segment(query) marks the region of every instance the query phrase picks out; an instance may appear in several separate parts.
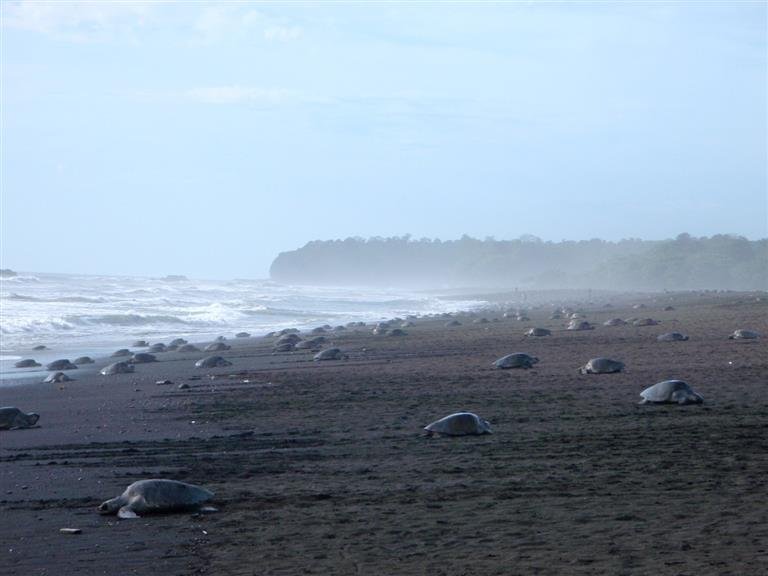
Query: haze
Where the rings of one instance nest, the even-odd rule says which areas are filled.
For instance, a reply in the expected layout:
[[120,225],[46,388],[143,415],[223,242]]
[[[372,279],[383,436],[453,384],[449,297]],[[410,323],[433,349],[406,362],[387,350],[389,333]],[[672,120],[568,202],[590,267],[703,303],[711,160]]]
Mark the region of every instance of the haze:
[[2,5],[1,267],[32,271],[219,277],[264,277],[276,255],[316,239],[403,235],[451,239],[466,235],[510,240],[529,233],[546,240],[673,238],[683,231],[693,235],[738,234],[754,240],[768,236],[766,167],[766,6],[763,2],[697,3],[530,3],[467,5],[424,3],[418,5],[138,4],[7,2]]

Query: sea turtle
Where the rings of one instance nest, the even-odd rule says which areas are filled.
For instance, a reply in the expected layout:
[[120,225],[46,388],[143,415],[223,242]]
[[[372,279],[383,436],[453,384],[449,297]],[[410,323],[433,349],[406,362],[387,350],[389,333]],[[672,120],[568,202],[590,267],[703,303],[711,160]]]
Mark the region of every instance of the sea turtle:
[[286,352],[290,352],[295,349],[295,345],[291,342],[285,342],[276,344],[273,348],[273,353]]
[[394,328],[387,333],[387,336],[392,337],[397,337],[406,336],[407,334],[408,333],[404,330],[399,328]]
[[319,348],[325,343],[326,339],[324,336],[318,336],[318,337],[298,342],[295,346],[296,349],[312,349]]
[[628,323],[624,320],[620,318],[613,318],[603,322],[603,326],[622,326],[627,324]]
[[593,330],[595,327],[588,322],[582,320],[574,319],[571,320],[566,328],[566,330],[574,331],[578,331]]
[[547,329],[543,328],[530,328],[525,334],[525,336],[536,337],[543,337],[551,335],[551,331]]
[[343,332],[347,330],[348,329],[344,326],[342,325],[338,325],[333,328],[334,333],[335,332]]
[[703,403],[703,397],[692,390],[690,386],[685,382],[680,380],[666,380],[658,383],[644,390],[640,395],[642,397],[641,404],[650,403],[676,403],[680,404],[699,403]]
[[759,333],[754,331],[743,329],[736,329],[728,338],[733,340],[748,339],[758,339],[760,335]]
[[600,357],[589,360],[585,366],[578,369],[581,374],[601,374],[622,372],[625,366],[622,362],[606,358]]
[[165,352],[168,352],[177,351],[180,345],[170,344],[165,347]]
[[53,371],[68,370],[77,369],[77,366],[71,362],[67,359],[60,359],[49,363],[45,366],[46,370]]
[[524,353],[512,353],[496,360],[493,364],[496,367],[500,369],[523,368],[530,368],[535,364],[539,362],[539,359]]
[[317,327],[311,330],[310,334],[320,335],[318,334],[323,334],[327,332],[327,328],[326,328],[322,326],[321,327]]
[[130,350],[128,349],[120,349],[111,354],[111,357],[128,357],[132,354]]
[[649,318],[642,319],[638,319],[632,322],[633,326],[639,327],[650,326],[658,325],[660,322],[656,320]]
[[237,338],[248,338],[250,337],[250,333],[246,332],[239,332],[234,336]]
[[37,422],[39,418],[39,415],[35,413],[25,413],[15,407],[0,407],[0,430],[5,430],[27,428],[34,426]]
[[454,436],[475,435],[488,434],[492,433],[491,426],[489,422],[470,412],[460,412],[449,415],[434,422],[428,425],[424,429],[430,435],[443,435]]
[[180,352],[195,352],[200,351],[198,347],[192,344],[187,343],[187,344],[180,345],[177,351]]
[[295,333],[289,333],[281,336],[276,342],[277,346],[278,345],[286,343],[295,344],[303,339]]
[[92,364],[94,363],[94,361],[91,357],[87,356],[83,356],[75,359],[73,362],[75,365]]
[[668,305],[663,308],[663,311],[673,311],[676,309],[673,306],[669,305]]
[[151,346],[150,346],[148,351],[151,353],[162,353],[167,351],[167,348],[165,344],[161,343],[156,343]]
[[209,356],[199,360],[195,363],[195,367],[200,368],[211,368],[231,366],[232,363],[220,356]]
[[137,340],[131,345],[134,347],[148,347],[149,345],[149,343],[147,341],[143,340]]
[[445,324],[446,327],[450,327],[461,326],[461,322],[455,319],[450,321]]
[[134,368],[133,364],[126,362],[116,362],[103,368],[100,372],[103,376],[130,373],[134,372]]
[[314,355],[313,360],[315,361],[334,360],[338,360],[343,359],[346,357],[339,348],[330,348],[323,350]]
[[33,347],[33,350],[38,351],[45,350],[49,349],[44,345],[37,345]]
[[289,334],[297,334],[301,331],[300,330],[296,328],[285,328],[276,333],[281,336]]
[[229,350],[231,347],[223,342],[217,341],[205,346],[204,351],[222,351]]
[[671,332],[665,333],[657,336],[657,341],[663,342],[682,341],[686,341],[690,338],[688,336],[678,332]]
[[42,381],[45,383],[59,383],[71,381],[73,379],[63,372],[59,371],[50,374]]
[[181,346],[188,344],[188,341],[183,338],[174,338],[170,343],[170,345]]
[[478,324],[485,324],[489,323],[489,320],[487,318],[483,317],[481,317],[481,318],[473,320],[473,323]]
[[156,356],[152,354],[148,353],[135,353],[127,362],[134,363],[147,363],[156,362],[157,360]]
[[217,337],[216,336],[215,342],[226,342],[227,338],[225,336],[221,335]]
[[42,365],[33,359],[24,359],[15,363],[14,365],[16,368],[20,368],[39,367]]
[[101,514],[115,514],[122,519],[137,518],[141,514],[199,510],[204,511],[215,511],[215,509],[202,508],[203,504],[213,498],[214,494],[208,490],[202,487],[178,481],[165,479],[148,479],[135,482],[128,486],[120,496],[103,502],[98,509]]

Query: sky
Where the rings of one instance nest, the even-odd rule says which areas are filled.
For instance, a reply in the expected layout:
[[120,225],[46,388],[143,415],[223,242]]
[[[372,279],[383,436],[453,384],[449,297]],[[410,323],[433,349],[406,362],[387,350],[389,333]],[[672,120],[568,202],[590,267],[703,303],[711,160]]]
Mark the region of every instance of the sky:
[[768,191],[766,157],[767,13],[766,2],[362,2],[358,3],[40,2],[0,3],[0,267],[26,271],[218,278],[266,278],[273,257],[316,239],[402,235],[447,239],[468,235],[510,240],[529,233],[546,240],[671,238],[684,231],[698,237],[726,232],[754,239],[768,237]]

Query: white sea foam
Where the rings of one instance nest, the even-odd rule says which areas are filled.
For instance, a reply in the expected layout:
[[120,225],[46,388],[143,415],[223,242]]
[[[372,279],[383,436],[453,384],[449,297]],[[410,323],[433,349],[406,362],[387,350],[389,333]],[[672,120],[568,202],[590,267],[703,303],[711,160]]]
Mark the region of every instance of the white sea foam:
[[28,355],[33,345],[42,344],[54,349],[92,349],[140,338],[160,340],[179,336],[204,339],[209,336],[243,331],[258,334],[285,327],[303,328],[325,323],[341,324],[354,320],[371,321],[400,315],[440,313],[477,307],[485,303],[476,301],[445,300],[425,294],[388,290],[285,286],[270,281],[248,280],[216,281],[190,280],[168,281],[160,279],[52,274],[35,274],[0,280],[0,353]]

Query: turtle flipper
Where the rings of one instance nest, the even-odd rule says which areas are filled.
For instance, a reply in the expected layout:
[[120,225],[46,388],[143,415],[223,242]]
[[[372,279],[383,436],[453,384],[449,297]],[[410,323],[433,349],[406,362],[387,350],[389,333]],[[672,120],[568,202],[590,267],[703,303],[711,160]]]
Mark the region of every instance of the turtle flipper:
[[127,506],[122,506],[118,511],[117,516],[122,519],[133,519],[141,517]]

